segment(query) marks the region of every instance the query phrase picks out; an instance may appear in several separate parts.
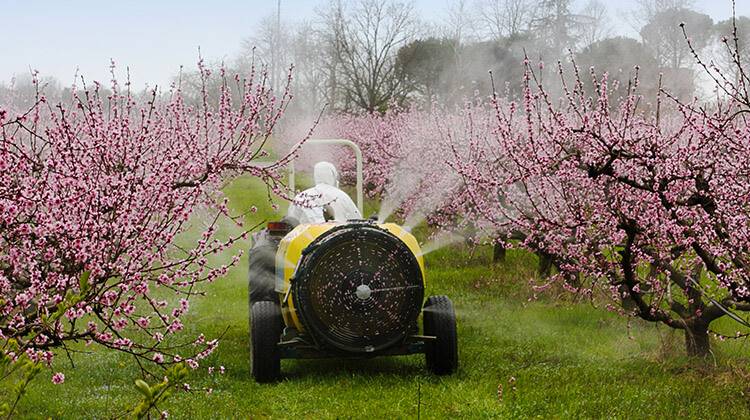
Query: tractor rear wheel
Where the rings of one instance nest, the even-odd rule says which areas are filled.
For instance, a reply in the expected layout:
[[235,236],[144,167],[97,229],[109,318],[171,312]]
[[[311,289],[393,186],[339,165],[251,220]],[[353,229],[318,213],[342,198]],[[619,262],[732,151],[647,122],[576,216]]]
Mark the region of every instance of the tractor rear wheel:
[[445,375],[453,373],[457,369],[458,361],[458,354],[456,320],[455,312],[451,300],[446,296],[439,296],[430,296],[425,303],[423,314],[423,324],[424,334],[428,336],[435,336],[436,339],[428,343],[426,354],[427,368],[436,375]]
[[251,368],[254,379],[259,383],[272,382],[278,380],[280,376],[280,354],[277,345],[283,330],[283,322],[281,312],[278,304],[270,301],[261,301],[253,304],[251,308]]

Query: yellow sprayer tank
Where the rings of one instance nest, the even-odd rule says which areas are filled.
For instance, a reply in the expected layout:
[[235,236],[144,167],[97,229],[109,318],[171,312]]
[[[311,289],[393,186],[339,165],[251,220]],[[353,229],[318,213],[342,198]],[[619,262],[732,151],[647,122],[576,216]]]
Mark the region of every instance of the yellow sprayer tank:
[[[286,325],[292,326],[299,331],[305,331],[305,326],[301,321],[295,306],[295,297],[292,291],[292,282],[301,261],[303,252],[322,235],[334,228],[346,227],[346,224],[339,222],[328,222],[320,224],[303,224],[298,226],[286,235],[281,241],[276,256],[276,284],[275,289],[281,299],[282,313]],[[408,231],[399,225],[392,223],[377,224],[373,222],[363,224],[368,227],[373,227],[388,233],[397,238],[405,245],[414,257],[419,267],[419,281],[424,288],[424,262],[419,245],[415,237]],[[351,292],[356,294],[356,289]]]

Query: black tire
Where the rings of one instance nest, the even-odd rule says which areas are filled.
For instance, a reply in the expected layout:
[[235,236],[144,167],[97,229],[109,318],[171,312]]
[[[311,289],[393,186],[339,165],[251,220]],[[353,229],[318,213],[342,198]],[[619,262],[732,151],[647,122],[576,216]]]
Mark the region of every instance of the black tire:
[[262,301],[253,304],[251,310],[251,368],[254,379],[261,384],[278,380],[280,376],[280,354],[277,346],[283,329],[283,322],[281,312],[278,304],[270,301]]
[[253,303],[263,301],[279,301],[275,291],[275,255],[277,251],[279,242],[278,239],[269,234],[268,230],[264,229],[253,235],[252,245],[248,253],[248,273],[249,303],[251,308]]
[[447,375],[456,371],[458,364],[458,354],[456,318],[454,309],[449,297],[442,296],[430,296],[425,303],[423,317],[424,334],[428,336],[435,336],[436,340],[428,342],[426,353],[426,360],[427,368],[433,373],[439,375]]

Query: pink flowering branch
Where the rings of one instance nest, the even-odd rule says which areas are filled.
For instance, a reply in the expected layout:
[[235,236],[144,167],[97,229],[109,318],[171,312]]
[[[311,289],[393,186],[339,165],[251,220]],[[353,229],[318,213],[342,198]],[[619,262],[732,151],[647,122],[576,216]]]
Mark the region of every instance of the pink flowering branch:
[[[734,311],[750,310],[750,264],[746,257],[750,246],[750,179],[743,163],[748,161],[750,137],[746,121],[736,117],[750,108],[740,84],[723,84],[729,95],[708,106],[698,106],[697,101],[683,102],[662,89],[654,110],[643,109],[644,100],[638,93],[638,75],[631,81],[624,97],[613,99],[608,95],[618,87],[610,85],[608,75],[589,71],[595,95],[587,95],[579,68],[573,63],[575,81],[568,86],[562,65],[557,66],[564,92],[561,103],[552,99],[527,58],[522,102],[506,104],[495,98],[496,126],[494,143],[487,145],[472,143],[469,158],[457,155],[452,164],[466,182],[473,205],[499,231],[523,233],[522,245],[553,258],[567,289],[590,296],[598,289],[629,308],[628,314],[685,331],[688,353],[701,356],[709,351],[708,331],[711,321],[728,315],[748,326]],[[494,151],[502,152],[495,160],[487,157]],[[672,101],[668,104],[661,101],[661,94]]]
[[[216,281],[240,260],[236,254],[226,266],[210,267],[208,258],[226,250],[247,233],[227,238],[216,237],[217,225],[224,219],[248,231],[256,227],[244,227],[241,217],[231,215],[220,189],[222,182],[243,173],[262,179],[273,193],[287,195],[279,172],[290,159],[285,155],[270,165],[259,160],[268,156],[266,146],[291,97],[288,86],[277,95],[265,82],[265,69],[253,69],[246,78],[235,76],[230,80],[223,69],[219,71],[220,89],[217,101],[211,101],[206,87],[213,73],[200,61],[198,65],[202,89],[200,106],[194,108],[186,103],[180,84],[174,85],[165,96],[155,89],[143,100],[131,95],[129,80],[122,89],[113,73],[109,91],[96,82],[91,86],[73,87],[68,104],[50,104],[38,88],[33,107],[19,114],[0,107],[0,310],[0,341],[3,351],[14,359],[25,353],[33,361],[51,362],[54,348],[65,348],[68,341],[84,341],[131,354],[140,361],[170,364],[185,360],[194,367],[217,347],[217,340],[203,337],[183,343],[166,339],[184,329],[182,320],[199,283]],[[179,246],[198,210],[215,214],[196,242]],[[160,289],[172,291],[177,299],[158,299],[155,292]]]

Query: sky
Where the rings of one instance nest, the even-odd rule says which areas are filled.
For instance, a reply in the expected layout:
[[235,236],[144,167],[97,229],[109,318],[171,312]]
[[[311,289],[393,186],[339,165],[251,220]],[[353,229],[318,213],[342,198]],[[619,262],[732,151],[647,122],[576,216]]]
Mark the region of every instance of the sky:
[[[70,85],[77,69],[88,80],[108,81],[110,60],[115,60],[120,72],[129,67],[134,88],[157,84],[165,87],[182,66],[193,69],[197,61],[199,46],[203,57],[210,61],[230,60],[239,52],[242,41],[251,35],[263,18],[275,12],[276,0],[119,0],[115,1],[73,0],[0,0],[0,82],[8,82],[17,74],[29,74],[31,69],[39,70],[42,76],[50,76]],[[628,19],[638,0],[604,0],[609,9],[614,34],[638,36]],[[289,21],[312,20],[320,0],[281,0],[282,19]],[[414,0],[415,7],[421,18],[433,21],[442,20],[448,2],[444,0]],[[715,20],[723,20],[731,16],[730,0],[697,0],[696,9],[709,15]],[[750,15],[750,0],[737,0],[738,15]],[[587,0],[574,0],[574,8],[582,6]]]

